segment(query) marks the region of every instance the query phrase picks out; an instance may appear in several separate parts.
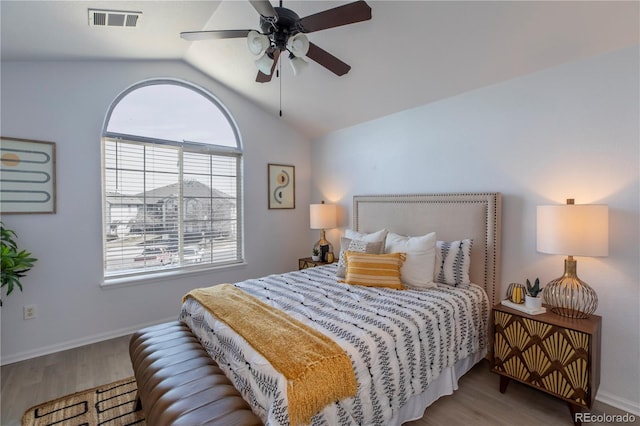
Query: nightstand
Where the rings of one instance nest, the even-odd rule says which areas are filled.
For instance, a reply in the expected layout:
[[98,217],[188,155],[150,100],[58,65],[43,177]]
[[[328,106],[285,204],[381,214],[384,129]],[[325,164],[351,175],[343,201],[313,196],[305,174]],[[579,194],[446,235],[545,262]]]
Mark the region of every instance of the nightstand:
[[298,261],[299,270],[310,268],[318,266],[327,265],[331,263],[329,262],[317,261],[313,261],[311,257],[307,257],[305,258],[300,258]]
[[492,354],[492,371],[500,375],[500,392],[504,393],[510,380],[513,379],[546,392],[567,402],[575,425],[582,424],[574,415],[583,408],[591,408],[598,388],[600,379],[601,317],[593,314],[589,319],[574,319],[560,316],[550,312],[537,315],[530,315],[499,304],[493,307],[492,318],[493,337]]

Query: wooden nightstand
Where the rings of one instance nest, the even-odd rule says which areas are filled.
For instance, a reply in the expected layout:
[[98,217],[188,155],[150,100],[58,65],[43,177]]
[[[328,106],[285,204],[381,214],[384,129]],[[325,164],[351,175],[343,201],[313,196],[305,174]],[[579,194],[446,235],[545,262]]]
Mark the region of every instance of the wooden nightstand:
[[305,258],[301,258],[298,260],[299,270],[310,268],[318,266],[327,265],[331,263],[329,262],[317,261],[313,261],[311,257],[307,257]]
[[551,312],[537,315],[529,315],[499,304],[493,307],[492,317],[493,335],[492,371],[500,375],[500,392],[504,393],[510,380],[514,379],[564,400],[568,403],[575,424],[580,425],[581,421],[576,421],[575,413],[584,408],[591,408],[599,385],[600,377],[601,326],[602,318],[594,314],[588,319],[573,319],[560,316]]

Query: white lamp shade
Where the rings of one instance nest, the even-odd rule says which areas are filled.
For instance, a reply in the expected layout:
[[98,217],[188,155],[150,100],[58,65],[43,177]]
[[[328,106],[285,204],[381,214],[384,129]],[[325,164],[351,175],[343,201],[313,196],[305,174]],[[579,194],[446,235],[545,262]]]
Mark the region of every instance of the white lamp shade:
[[608,256],[608,207],[604,205],[578,205],[568,204],[566,205],[544,206],[537,206],[537,251],[542,253],[559,254],[571,256]]
[[247,39],[247,43],[249,50],[253,55],[258,56],[263,55],[270,44],[269,38],[267,36],[253,30],[248,33]]
[[266,53],[265,54],[255,61],[255,63],[257,67],[263,74],[267,75],[271,75],[271,69],[273,65],[274,61],[274,59],[269,57]]
[[327,229],[336,227],[336,205],[322,203],[324,204],[310,204],[310,229]]
[[309,65],[307,61],[306,61],[302,58],[293,56],[295,57],[290,58],[290,63],[292,67],[294,76],[296,76],[303,72],[304,69]]
[[290,37],[287,41],[287,49],[296,57],[301,57],[305,56],[308,52],[309,48],[309,42],[307,36],[301,33],[295,35]]

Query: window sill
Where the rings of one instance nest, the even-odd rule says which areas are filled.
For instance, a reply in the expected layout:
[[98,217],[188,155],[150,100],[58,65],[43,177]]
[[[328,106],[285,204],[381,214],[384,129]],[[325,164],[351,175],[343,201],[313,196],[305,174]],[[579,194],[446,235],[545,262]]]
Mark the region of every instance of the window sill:
[[248,265],[245,261],[226,265],[216,266],[208,266],[169,270],[143,274],[118,277],[114,277],[106,278],[100,283],[100,287],[104,289],[118,288],[168,280],[170,279],[210,273],[214,271],[229,270],[243,268]]

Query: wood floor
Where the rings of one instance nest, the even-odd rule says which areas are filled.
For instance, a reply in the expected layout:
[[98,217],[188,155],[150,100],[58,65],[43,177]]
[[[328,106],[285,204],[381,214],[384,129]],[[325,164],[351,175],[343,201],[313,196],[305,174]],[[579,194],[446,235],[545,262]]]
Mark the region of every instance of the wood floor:
[[[20,425],[22,415],[27,408],[52,399],[133,375],[128,354],[128,336],[94,344],[1,367],[1,408],[0,422],[2,426]],[[498,376],[490,372],[488,361],[482,361],[461,379],[458,390],[454,395],[441,398],[428,408],[423,418],[406,425],[411,426],[506,426],[573,425],[572,421],[566,404],[542,392],[537,391],[516,382],[511,382],[505,394],[498,392]],[[592,414],[625,414],[618,409],[596,402]],[[611,425],[620,423],[590,423],[594,425]],[[640,425],[640,420],[637,416],[634,425]]]

